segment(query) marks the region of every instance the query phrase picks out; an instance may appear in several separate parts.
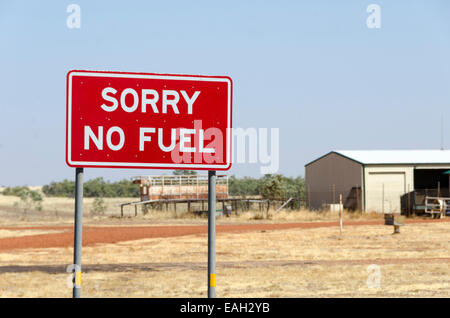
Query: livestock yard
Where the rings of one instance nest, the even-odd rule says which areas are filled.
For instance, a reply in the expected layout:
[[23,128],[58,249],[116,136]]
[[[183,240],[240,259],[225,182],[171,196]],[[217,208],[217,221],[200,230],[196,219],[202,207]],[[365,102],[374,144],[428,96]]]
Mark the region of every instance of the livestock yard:
[[[399,234],[393,235],[393,227],[384,225],[383,214],[344,212],[342,234],[340,230],[337,214],[329,212],[312,212],[305,210],[271,210],[266,214],[257,210],[217,218],[217,297],[450,297],[450,276],[448,271],[450,262],[449,236],[450,218],[411,217],[407,219]],[[86,198],[84,202],[82,297],[206,297],[207,259],[207,217],[173,211],[154,211],[134,216],[134,210],[127,211],[121,219],[119,204],[128,200],[123,198],[105,199],[106,211],[102,216],[91,213],[94,199]],[[45,198],[41,211],[24,212],[17,205],[18,197],[0,195],[0,297],[72,297],[72,289],[67,285],[73,275],[65,269],[73,262],[73,198]]]

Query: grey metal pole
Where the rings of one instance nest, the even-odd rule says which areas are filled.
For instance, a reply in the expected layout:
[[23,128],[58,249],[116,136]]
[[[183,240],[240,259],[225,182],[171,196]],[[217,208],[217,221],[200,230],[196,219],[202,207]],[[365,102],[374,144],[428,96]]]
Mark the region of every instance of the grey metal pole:
[[80,298],[81,292],[81,259],[82,237],[82,227],[83,205],[83,168],[76,168],[75,191],[75,208],[74,231],[74,270],[73,298]]
[[215,271],[216,273],[216,252],[215,248],[216,242],[216,171],[208,171],[208,298],[215,298],[216,276]]

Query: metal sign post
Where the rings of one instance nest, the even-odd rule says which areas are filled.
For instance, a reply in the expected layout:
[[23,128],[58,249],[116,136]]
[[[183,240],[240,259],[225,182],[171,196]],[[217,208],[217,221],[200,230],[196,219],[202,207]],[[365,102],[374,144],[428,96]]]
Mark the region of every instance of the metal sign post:
[[216,242],[216,171],[208,171],[208,298],[215,298],[216,276],[215,272],[216,262],[215,258],[216,254],[215,248]]
[[82,227],[83,205],[83,168],[76,168],[75,189],[75,208],[74,231],[74,259],[73,263],[74,265],[73,269],[74,273],[73,286],[73,298],[80,298],[81,290],[81,259],[82,237]]

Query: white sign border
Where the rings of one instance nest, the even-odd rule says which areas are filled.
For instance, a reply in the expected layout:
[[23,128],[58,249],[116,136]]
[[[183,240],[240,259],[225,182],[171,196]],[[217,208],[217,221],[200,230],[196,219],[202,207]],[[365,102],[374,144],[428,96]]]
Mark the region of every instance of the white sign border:
[[[66,142],[67,152],[67,164],[74,166],[109,167],[146,168],[160,168],[164,169],[173,168],[221,169],[229,169],[231,166],[231,135],[232,131],[231,126],[231,95],[232,83],[230,79],[225,77],[207,77],[191,75],[180,75],[146,74],[119,72],[83,71],[71,71],[68,73],[67,120],[67,138]],[[72,76],[114,77],[125,78],[152,79],[175,80],[188,80],[218,82],[224,82],[228,84],[227,119],[227,129],[226,136],[227,140],[226,157],[226,164],[201,164],[143,163],[113,162],[97,162],[75,161],[71,161],[71,141],[72,101]]]

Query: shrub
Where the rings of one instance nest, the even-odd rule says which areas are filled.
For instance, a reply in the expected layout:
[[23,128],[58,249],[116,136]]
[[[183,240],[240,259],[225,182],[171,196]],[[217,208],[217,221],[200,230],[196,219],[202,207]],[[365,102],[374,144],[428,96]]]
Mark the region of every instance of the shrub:
[[94,199],[94,200],[90,211],[92,216],[104,215],[105,212],[107,208],[103,199],[104,198],[98,197]]
[[42,210],[42,203],[43,199],[42,195],[38,192],[30,189],[26,187],[21,187],[23,188],[19,191],[15,192],[18,197],[20,198],[20,202],[15,205],[19,208],[23,209],[25,213],[33,209],[40,211]]

